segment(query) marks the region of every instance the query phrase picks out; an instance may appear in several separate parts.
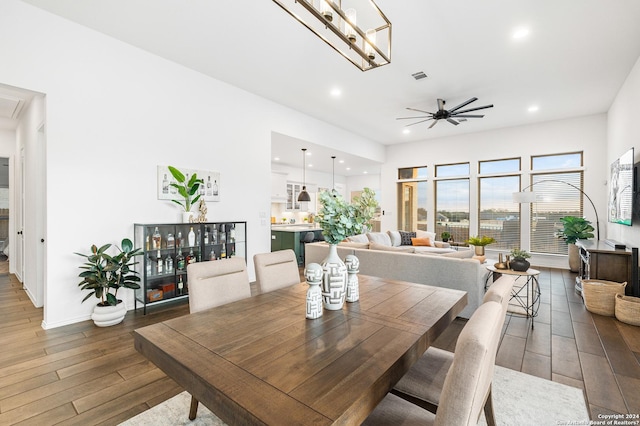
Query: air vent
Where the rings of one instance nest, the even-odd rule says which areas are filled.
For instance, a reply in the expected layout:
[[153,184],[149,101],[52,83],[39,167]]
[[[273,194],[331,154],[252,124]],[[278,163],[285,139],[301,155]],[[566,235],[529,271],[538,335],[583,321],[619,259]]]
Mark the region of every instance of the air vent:
[[418,80],[426,78],[427,76],[424,72],[420,71],[420,72],[413,73],[412,76],[415,80]]
[[15,119],[19,117],[20,112],[24,103],[25,102],[21,99],[6,95],[0,93],[0,117]]

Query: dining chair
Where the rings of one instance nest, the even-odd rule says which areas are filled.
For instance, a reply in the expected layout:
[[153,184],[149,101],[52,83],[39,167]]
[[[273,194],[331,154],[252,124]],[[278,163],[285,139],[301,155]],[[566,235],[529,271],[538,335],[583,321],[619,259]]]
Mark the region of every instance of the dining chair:
[[[187,266],[187,280],[189,292],[189,306],[191,314],[204,310],[243,299],[251,296],[250,284],[245,260],[241,257],[235,257],[226,259],[193,263]],[[195,420],[199,403],[197,399],[192,396],[189,414],[189,420]]]
[[451,426],[476,425],[483,409],[489,425],[489,416],[493,417],[493,413],[488,413],[491,399],[491,386],[495,362],[495,334],[500,332],[504,318],[503,308],[498,302],[490,301],[481,305],[473,314],[459,335],[456,345],[453,362],[444,381],[439,407],[435,414],[392,393],[387,394],[362,424],[367,425],[423,425]]
[[[437,412],[446,376],[454,360],[454,353],[435,347],[430,347],[400,380],[391,392],[416,404],[433,413]],[[490,286],[483,299],[483,304],[492,301],[500,304],[502,308],[502,322],[495,335],[495,352],[497,352],[498,345],[515,277],[508,275],[503,275]],[[487,416],[487,424],[496,424],[492,416]],[[492,413],[492,401],[489,397],[488,408]]]
[[295,252],[290,249],[266,253],[254,254],[254,263],[256,275],[256,287],[259,293],[264,293],[301,282],[301,279]]

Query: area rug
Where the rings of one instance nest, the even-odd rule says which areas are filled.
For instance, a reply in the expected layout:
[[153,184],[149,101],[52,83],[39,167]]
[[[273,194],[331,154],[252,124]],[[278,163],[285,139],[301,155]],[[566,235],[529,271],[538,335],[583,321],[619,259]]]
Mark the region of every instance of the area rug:
[[[589,417],[582,390],[508,369],[496,366],[493,384],[493,398],[496,421],[499,426],[555,426],[561,424],[589,424]],[[193,421],[187,420],[191,397],[186,391],[120,424],[126,426],[157,426],[172,425],[225,426],[222,421],[200,403],[197,418]],[[478,425],[487,425],[483,415]]]

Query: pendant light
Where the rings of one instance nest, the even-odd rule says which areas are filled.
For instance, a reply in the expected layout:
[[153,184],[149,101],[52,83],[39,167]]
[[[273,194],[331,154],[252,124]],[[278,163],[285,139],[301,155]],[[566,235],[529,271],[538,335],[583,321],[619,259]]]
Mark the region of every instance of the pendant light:
[[299,194],[297,200],[299,202],[307,202],[311,201],[310,195],[309,194],[306,189],[306,162],[305,158],[306,148],[302,148],[303,156],[303,186],[302,190]]

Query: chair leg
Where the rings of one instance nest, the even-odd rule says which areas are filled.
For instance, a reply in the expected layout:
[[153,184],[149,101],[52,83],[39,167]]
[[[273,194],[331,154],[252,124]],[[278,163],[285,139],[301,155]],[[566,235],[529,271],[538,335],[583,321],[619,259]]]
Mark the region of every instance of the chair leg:
[[198,401],[195,397],[192,396],[191,398],[191,402],[189,414],[189,418],[190,420],[194,420],[196,418],[198,407],[199,402]]
[[484,407],[484,411],[486,422],[488,426],[496,426],[496,424],[493,406],[492,397],[492,391],[490,386],[488,395]]

